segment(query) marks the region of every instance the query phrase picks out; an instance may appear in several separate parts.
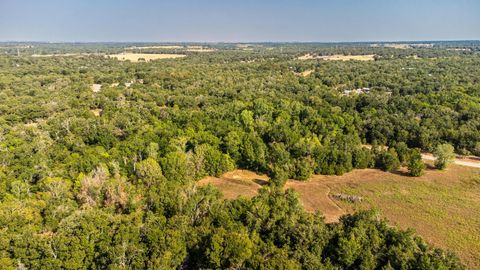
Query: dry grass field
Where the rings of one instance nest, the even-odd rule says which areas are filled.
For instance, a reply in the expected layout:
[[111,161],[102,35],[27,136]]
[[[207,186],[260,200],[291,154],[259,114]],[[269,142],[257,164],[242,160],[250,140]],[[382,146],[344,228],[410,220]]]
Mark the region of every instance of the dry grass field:
[[[357,210],[374,208],[379,210],[391,223],[403,228],[412,228],[428,242],[456,252],[467,266],[472,269],[480,269],[480,169],[456,165],[452,165],[445,171],[432,170],[431,165],[424,175],[420,177],[408,177],[405,171],[390,173],[374,169],[356,170],[340,176],[327,176],[317,175],[306,181],[287,181],[286,188],[294,188],[300,195],[300,199],[306,210],[311,212],[318,211],[323,213],[327,222],[336,222],[341,215]],[[200,185],[211,184],[219,188],[227,199],[231,199],[241,196],[249,198],[257,194],[259,188],[268,181],[268,177],[242,170],[238,170],[224,174],[220,178],[208,177],[199,181]],[[339,193],[363,197],[361,203],[351,203],[333,199],[331,195]]]
[[131,53],[120,53],[122,54],[107,55],[104,57],[111,58],[115,58],[121,61],[125,61],[138,62],[143,61],[147,62],[155,60],[164,59],[171,59],[182,58],[186,56],[187,55],[177,54],[153,54]]
[[373,61],[375,55],[334,55],[322,56],[311,54],[307,54],[302,56],[298,57],[299,60],[317,60],[317,59],[321,60],[334,61],[346,61],[350,60],[365,61]]
[[134,46],[125,48],[127,50],[133,50],[140,49],[138,50],[145,49],[181,49],[185,48],[183,46],[175,45],[160,45],[156,46],[148,46],[138,47]]
[[253,172],[246,170],[236,170],[234,171],[225,173],[225,174],[218,178],[216,177],[206,177],[199,181],[198,185],[204,185],[211,184],[219,189],[223,193],[224,198],[229,199],[234,199],[240,196],[250,198],[256,195],[261,185],[268,183],[268,177],[264,175],[259,175]]

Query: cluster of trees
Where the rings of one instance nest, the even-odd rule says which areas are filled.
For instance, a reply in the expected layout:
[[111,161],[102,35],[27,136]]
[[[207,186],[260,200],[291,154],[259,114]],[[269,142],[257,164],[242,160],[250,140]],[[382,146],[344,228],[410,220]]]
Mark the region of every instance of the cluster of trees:
[[[451,159],[453,151],[473,153],[480,149],[480,116],[478,78],[479,55],[464,55],[453,58],[414,60],[399,59],[349,63],[293,60],[298,52],[313,45],[304,46],[246,51],[230,48],[212,53],[190,55],[186,58],[145,63],[120,62],[99,56],[39,58],[11,56],[0,56],[0,225],[0,265],[7,269],[109,268],[158,269],[178,268],[347,269],[462,269],[455,256],[430,247],[410,232],[391,228],[373,213],[360,213],[342,218],[340,223],[326,225],[320,215],[304,213],[293,191],[283,192],[281,188],[288,178],[307,180],[312,174],[342,174],[356,168],[376,167],[390,172],[407,165],[411,176],[421,175],[424,169],[420,151],[438,148],[437,166],[442,169]],[[220,175],[235,168],[243,168],[270,174],[273,183],[252,200],[223,201],[217,191],[209,187],[198,188],[194,183],[205,176]],[[355,96],[342,96],[342,88],[372,86],[372,93]],[[309,77],[298,76],[292,70],[315,70]],[[339,48],[368,54],[375,48]],[[417,68],[417,73],[398,71],[405,65]],[[118,44],[111,47],[103,44],[101,50],[119,50]],[[92,92],[91,84],[102,84],[100,92]],[[317,49],[334,52],[333,48]]]
[[[454,255],[430,247],[410,231],[402,231],[389,226],[373,212],[361,212],[343,217],[338,224],[326,225],[320,215],[314,215],[303,212],[295,192],[264,188],[253,200],[240,199],[226,202],[221,200],[218,192],[209,187],[195,188],[190,185],[170,185],[159,177],[144,180],[133,188],[117,176],[110,176],[100,167],[91,178],[105,186],[106,195],[101,204],[94,204],[81,198],[75,199],[66,180],[60,179],[49,179],[43,182],[42,187],[37,193],[37,198],[28,195],[21,198],[8,197],[3,200],[0,213],[2,226],[7,229],[1,230],[0,255],[2,269],[83,269],[87,268],[142,269],[332,269],[340,268],[361,269],[464,269]],[[146,198],[137,198],[141,193]]]

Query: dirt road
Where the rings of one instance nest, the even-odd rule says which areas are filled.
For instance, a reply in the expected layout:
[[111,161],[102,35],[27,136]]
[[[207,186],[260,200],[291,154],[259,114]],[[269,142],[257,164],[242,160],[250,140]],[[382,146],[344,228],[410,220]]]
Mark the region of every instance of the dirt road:
[[[456,158],[453,163],[462,166],[464,166],[476,168],[480,168],[480,162],[472,159],[466,159]],[[434,161],[435,159],[435,157],[433,155],[429,154],[422,154],[422,159],[427,160]]]

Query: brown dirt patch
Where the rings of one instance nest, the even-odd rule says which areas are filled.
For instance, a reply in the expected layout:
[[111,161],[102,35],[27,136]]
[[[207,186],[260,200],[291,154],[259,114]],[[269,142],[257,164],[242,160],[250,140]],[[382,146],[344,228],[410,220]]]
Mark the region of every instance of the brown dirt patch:
[[235,199],[239,197],[243,197],[250,198],[258,194],[258,191],[262,184],[268,183],[268,177],[263,175],[259,175],[253,172],[245,170],[233,170],[235,171],[228,172],[219,177],[206,177],[202,179],[198,182],[198,185],[202,186],[210,184],[218,188],[226,199]]

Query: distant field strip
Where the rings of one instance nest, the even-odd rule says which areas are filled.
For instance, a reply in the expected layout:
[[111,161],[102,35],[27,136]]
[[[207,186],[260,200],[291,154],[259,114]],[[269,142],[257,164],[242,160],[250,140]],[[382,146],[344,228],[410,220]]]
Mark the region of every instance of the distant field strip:
[[340,54],[334,55],[329,55],[323,56],[311,54],[308,54],[298,57],[299,60],[318,60],[339,61],[346,61],[350,60],[365,61],[373,61],[375,55],[338,55]]
[[131,53],[123,53],[119,54],[107,55],[105,57],[118,59],[120,61],[124,61],[139,62],[143,60],[143,61],[147,62],[155,60],[164,59],[173,59],[186,57],[186,55],[180,54],[151,54]]

